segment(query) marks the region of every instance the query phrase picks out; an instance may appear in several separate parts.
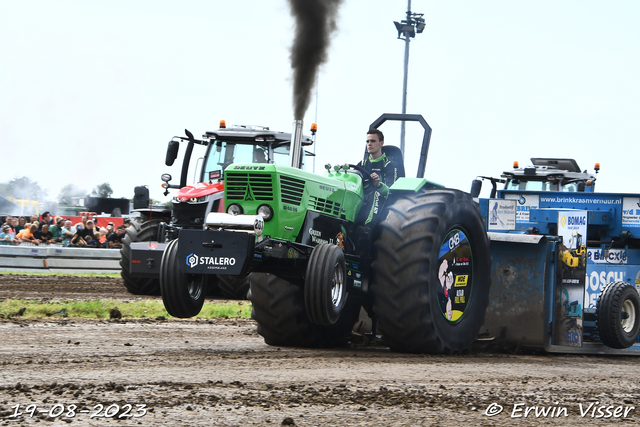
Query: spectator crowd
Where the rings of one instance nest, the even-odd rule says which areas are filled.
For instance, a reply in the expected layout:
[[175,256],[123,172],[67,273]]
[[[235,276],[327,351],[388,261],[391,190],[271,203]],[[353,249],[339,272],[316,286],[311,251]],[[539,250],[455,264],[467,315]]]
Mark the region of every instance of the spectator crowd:
[[0,234],[0,245],[17,245],[25,243],[36,245],[52,245],[75,247],[110,248],[120,248],[128,226],[130,222],[127,218],[122,226],[114,227],[114,222],[109,222],[107,227],[98,227],[95,221],[87,215],[83,214],[80,222],[73,224],[70,219],[57,216],[53,219],[49,212],[45,212],[40,216],[36,215],[15,217],[8,215],[0,220],[2,227]]

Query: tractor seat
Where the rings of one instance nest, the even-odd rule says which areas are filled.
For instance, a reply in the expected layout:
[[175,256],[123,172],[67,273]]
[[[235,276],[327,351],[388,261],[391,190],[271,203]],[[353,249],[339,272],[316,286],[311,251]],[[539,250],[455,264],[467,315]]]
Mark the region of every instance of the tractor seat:
[[390,145],[382,145],[382,152],[391,160],[397,164],[398,170],[398,177],[405,177],[405,171],[402,153],[399,147]]

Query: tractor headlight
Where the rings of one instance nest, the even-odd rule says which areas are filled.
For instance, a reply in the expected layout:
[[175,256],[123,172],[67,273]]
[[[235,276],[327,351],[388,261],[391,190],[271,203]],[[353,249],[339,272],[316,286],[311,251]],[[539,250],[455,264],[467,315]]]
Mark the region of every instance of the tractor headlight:
[[190,203],[203,203],[207,201],[208,197],[209,196],[202,196],[204,197],[191,198],[187,201]]
[[231,204],[227,209],[227,213],[233,215],[241,215],[243,212],[243,210],[241,206],[235,203],[233,204]]
[[273,215],[273,211],[271,207],[269,205],[263,204],[258,207],[257,214],[263,217],[263,220],[266,222],[272,219]]

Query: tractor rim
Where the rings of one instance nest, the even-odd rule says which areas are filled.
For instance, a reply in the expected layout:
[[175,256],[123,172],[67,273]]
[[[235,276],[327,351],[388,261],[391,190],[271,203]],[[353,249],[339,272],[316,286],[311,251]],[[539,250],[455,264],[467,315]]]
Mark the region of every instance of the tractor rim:
[[626,299],[623,304],[621,312],[625,313],[629,316],[625,318],[621,317],[621,325],[623,330],[627,333],[631,332],[633,330],[636,320],[636,311],[635,307],[633,303],[630,299]]
[[334,308],[338,308],[341,304],[343,298],[344,282],[344,274],[342,269],[339,263],[336,263],[334,267],[334,274],[331,292],[331,301]]
[[189,295],[194,299],[198,300],[203,290],[202,282],[202,278],[193,275],[189,275],[188,280],[187,287]]

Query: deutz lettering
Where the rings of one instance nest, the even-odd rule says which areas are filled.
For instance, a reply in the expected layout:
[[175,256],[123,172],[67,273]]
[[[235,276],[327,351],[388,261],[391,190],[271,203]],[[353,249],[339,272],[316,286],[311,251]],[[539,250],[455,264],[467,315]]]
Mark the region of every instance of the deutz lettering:
[[234,169],[245,170],[265,170],[265,167],[263,166],[234,166]]
[[319,185],[319,189],[322,190],[330,192],[335,192],[336,190],[336,188],[326,186],[322,185]]

